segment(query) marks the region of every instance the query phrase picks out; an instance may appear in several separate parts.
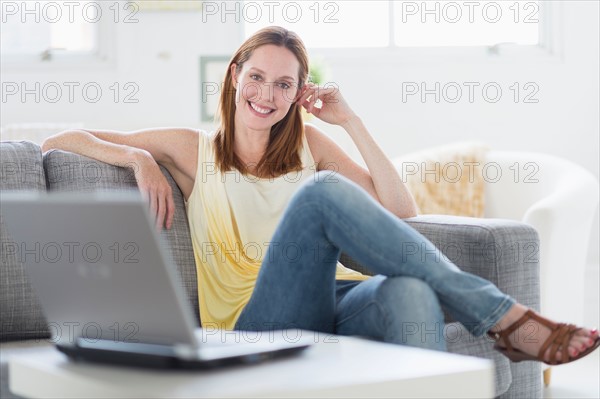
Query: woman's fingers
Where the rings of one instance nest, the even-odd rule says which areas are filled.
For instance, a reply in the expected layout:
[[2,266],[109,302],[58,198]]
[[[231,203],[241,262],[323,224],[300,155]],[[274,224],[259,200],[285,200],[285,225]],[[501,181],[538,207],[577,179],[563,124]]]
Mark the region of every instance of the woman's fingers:
[[170,230],[175,212],[175,207],[171,187],[165,177],[159,169],[158,164],[154,163],[136,173],[136,180],[143,199],[149,206],[149,211],[157,230],[161,230],[163,226]]
[[309,89],[305,87],[304,91],[299,97],[297,101],[299,104],[303,104],[310,95],[311,95],[312,91]]
[[315,91],[311,97],[310,100],[309,109],[308,111],[312,113],[313,111],[314,105],[318,99],[318,95],[319,95],[318,89],[315,89]]
[[[316,114],[321,111],[321,109],[326,102],[327,102],[327,98],[321,98],[321,96],[319,96],[313,95],[310,100],[305,100],[304,105],[307,110],[307,112],[311,113]],[[317,108],[316,104],[320,99],[321,101],[321,106]]]
[[309,87],[299,100],[300,104],[301,104],[306,108],[307,112],[311,113],[313,108],[314,103],[318,100],[318,87],[314,86],[316,87]]
[[[150,210],[150,214],[154,217],[152,218],[156,218],[157,212],[157,203],[156,192],[151,187],[148,194],[150,202],[149,204]],[[156,219],[153,220],[156,221]]]
[[300,104],[303,104],[305,100],[313,94],[316,90],[318,86],[317,86],[312,83],[308,83],[305,87],[304,85],[303,91],[304,91],[299,98],[298,101]]
[[165,222],[166,206],[166,202],[164,194],[160,191],[158,193],[157,200],[157,204],[158,204],[157,208],[156,227],[159,232],[161,231],[162,227]]
[[334,103],[338,102],[335,93],[339,92],[337,87],[321,87],[318,91],[318,99],[321,99],[323,103]]
[[175,207],[173,197],[171,193],[167,193],[167,215],[166,228],[171,230],[175,209]]
[[170,185],[165,188],[161,188],[155,187],[149,190],[148,198],[150,199],[150,212],[153,217],[156,228],[159,232],[164,227],[169,230],[172,226],[172,223],[175,211],[175,206]]
[[[307,111],[312,113],[314,108],[314,104],[321,99],[322,103],[331,102],[337,102],[335,98],[335,94],[338,89],[335,87],[320,87],[313,84],[308,84],[311,86],[305,86],[305,92],[299,97],[298,102],[301,104],[307,104]],[[310,100],[307,99],[310,97]]]
[[306,100],[303,105],[304,106],[308,113],[312,113],[312,104],[313,104],[312,100]]
[[[143,196],[148,203],[149,207],[149,211],[156,228],[160,231],[161,226],[164,215],[164,205],[161,203],[165,202],[160,198],[159,191],[155,186],[151,186],[143,189]],[[161,211],[163,215],[161,218]]]
[[159,195],[158,222],[157,226],[160,230],[164,224],[165,229],[171,229],[173,216],[175,211],[175,207],[171,189],[170,186],[166,186],[163,190],[159,191]]

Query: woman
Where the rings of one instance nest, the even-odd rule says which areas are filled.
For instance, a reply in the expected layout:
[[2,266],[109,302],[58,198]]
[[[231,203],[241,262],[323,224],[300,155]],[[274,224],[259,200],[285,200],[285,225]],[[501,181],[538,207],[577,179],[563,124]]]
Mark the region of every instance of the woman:
[[[487,333],[498,341],[495,347],[513,360],[538,360],[553,364],[569,362],[588,354],[600,345],[599,331],[552,323],[507,296],[486,280],[461,271],[447,260],[421,256],[423,252],[435,250],[434,245],[400,219],[417,215],[414,200],[391,164],[337,88],[321,88],[308,82],[308,58],[303,44],[296,34],[279,27],[268,27],[256,33],[239,48],[229,63],[220,101],[220,126],[214,136],[188,129],[150,129],[126,134],[108,131],[66,131],[44,141],[43,152],[55,147],[117,165],[136,162],[136,179],[156,219],[157,228],[171,227],[174,208],[170,187],[160,171],[158,162],[167,168],[184,194],[198,272],[200,312],[203,327],[256,330],[293,327],[340,334],[369,336],[383,341],[444,350],[442,306],[476,337]],[[360,167],[317,127],[302,122],[301,107],[325,122],[343,127],[355,142],[369,170]],[[371,278],[343,267],[337,261],[342,250],[377,274]],[[409,256],[403,249],[407,243],[418,244],[420,252]],[[322,107],[314,107],[317,100],[322,100]]]

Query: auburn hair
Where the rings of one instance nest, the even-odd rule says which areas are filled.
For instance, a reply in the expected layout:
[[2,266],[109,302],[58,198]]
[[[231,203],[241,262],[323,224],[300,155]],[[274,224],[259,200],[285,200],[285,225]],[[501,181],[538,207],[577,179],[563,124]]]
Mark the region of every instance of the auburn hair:
[[[249,173],[248,169],[234,151],[236,96],[231,69],[232,64],[236,64],[236,75],[239,75],[244,63],[251,57],[255,49],[265,45],[274,45],[284,47],[291,51],[299,61],[298,84],[298,91],[303,87],[308,78],[309,69],[307,51],[300,37],[295,33],[279,26],[269,26],[256,32],[242,44],[229,61],[216,114],[217,128],[214,138],[215,157],[218,168],[223,172],[237,169],[244,175]],[[269,138],[266,150],[256,167],[256,175],[260,177],[276,177],[294,171],[302,170],[300,154],[304,132],[304,126],[300,104],[294,101],[285,117],[271,127]]]

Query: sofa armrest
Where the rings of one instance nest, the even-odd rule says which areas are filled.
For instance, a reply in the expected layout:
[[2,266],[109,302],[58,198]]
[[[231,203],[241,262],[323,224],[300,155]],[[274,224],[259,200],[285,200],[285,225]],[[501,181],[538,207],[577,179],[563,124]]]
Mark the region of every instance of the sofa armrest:
[[[520,222],[502,219],[488,219],[443,215],[421,215],[403,220],[427,238],[439,249],[439,253],[426,254],[430,257],[444,256],[464,271],[475,274],[492,282],[504,292],[522,303],[539,310],[539,241],[537,232],[533,227]],[[371,274],[367,266],[361,265],[343,253],[339,261],[345,266],[367,274]]]
[[[439,215],[423,215],[405,220],[436,245],[449,259],[463,270],[480,276],[492,282],[502,291],[521,303],[538,311],[540,310],[539,235],[531,225],[516,221],[501,219],[484,219]],[[529,362],[514,363],[509,362],[511,386],[505,391],[497,383],[496,394],[502,398],[525,397],[538,398],[542,396],[541,377],[541,363]],[[471,352],[476,345],[466,345],[467,353]],[[503,366],[496,361],[496,367],[499,371]],[[497,373],[498,382],[504,378]],[[491,346],[489,341],[484,346]]]
[[[427,256],[445,256],[462,270],[482,277],[492,282],[502,291],[521,303],[538,311],[540,306],[539,257],[539,239],[536,230],[531,226],[520,222],[501,219],[485,219],[444,215],[422,215],[404,220],[433,243],[440,251]],[[492,349],[491,341],[483,337],[476,338],[467,333],[459,340],[452,339],[447,343],[450,352],[493,359],[496,367],[496,394],[502,398],[523,397],[541,397],[541,368],[539,363],[530,362],[510,363],[504,358]],[[346,266],[370,275],[368,268],[357,263],[343,253],[339,261]],[[446,322],[452,322],[446,314]]]
[[424,215],[408,219],[405,221],[425,236],[446,256],[462,270],[482,277],[494,283],[498,288],[518,301],[537,310],[540,304],[539,247],[539,239],[537,231],[531,226],[521,222],[503,219],[491,219],[438,215]]

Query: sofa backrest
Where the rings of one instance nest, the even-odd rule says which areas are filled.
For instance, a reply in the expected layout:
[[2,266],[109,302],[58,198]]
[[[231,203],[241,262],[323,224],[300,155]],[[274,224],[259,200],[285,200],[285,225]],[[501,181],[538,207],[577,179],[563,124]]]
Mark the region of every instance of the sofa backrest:
[[[1,205],[0,207],[0,340],[28,339],[49,337],[46,320],[43,314],[37,297],[31,289],[28,277],[23,268],[19,254],[29,249],[22,247],[12,239],[3,222]],[[44,170],[42,166],[42,156],[40,148],[37,144],[27,141],[2,141],[0,145],[0,202],[3,190],[21,190],[46,191],[46,182]]]
[[[125,190],[138,189],[132,167],[118,167],[72,153],[58,150],[51,150],[42,156],[41,149],[37,144],[26,141],[2,141],[0,145],[0,170],[2,175],[0,190],[73,191],[82,192],[100,190]],[[50,336],[39,302],[31,287],[21,261],[19,244],[13,241],[3,224],[0,209],[0,238],[2,253],[0,261],[0,340],[9,340],[35,338],[46,338]],[[198,322],[199,316],[197,277],[195,262],[183,196],[177,185],[167,170],[161,166],[161,170],[172,187],[175,209],[172,228],[161,233],[164,239],[165,249],[169,251],[178,269],[182,284]]]
[[[118,167],[76,154],[59,150],[51,150],[44,154],[43,163],[46,176],[48,191],[72,191],[85,192],[99,190],[126,190],[137,189],[134,171],[136,166],[132,164],[125,167]],[[172,189],[175,208],[175,212],[171,229],[167,230],[163,229],[161,234],[164,239],[165,249],[171,253],[172,258],[176,264],[180,275],[183,288],[186,293],[195,315],[199,323],[198,289],[195,259],[191,242],[189,226],[182,193],[174,180],[166,168],[160,166]]]

